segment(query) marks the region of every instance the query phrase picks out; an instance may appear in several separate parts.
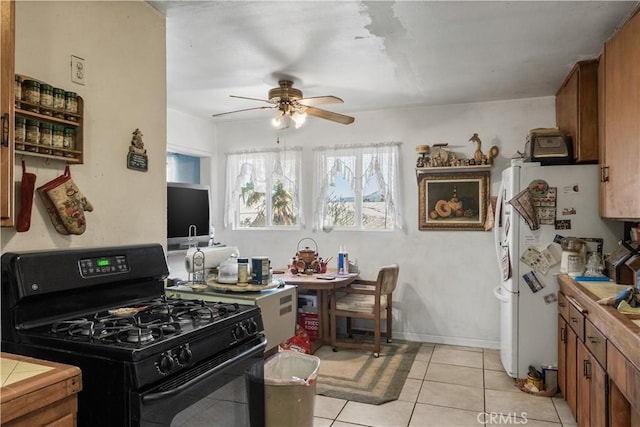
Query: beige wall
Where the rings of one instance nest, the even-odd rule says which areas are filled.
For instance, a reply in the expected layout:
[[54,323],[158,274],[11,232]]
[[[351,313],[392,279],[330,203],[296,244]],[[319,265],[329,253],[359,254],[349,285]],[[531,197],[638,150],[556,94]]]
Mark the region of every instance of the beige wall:
[[[97,2],[20,2],[16,3],[16,72],[77,92],[84,100],[84,164],[71,166],[72,176],[80,189],[95,207],[94,211],[87,214],[87,231],[81,236],[63,236],[54,230],[39,197],[35,194],[31,221],[31,230],[19,234],[12,228],[2,228],[2,251],[116,245],[147,242],[165,243],[166,237],[166,88],[165,21],[163,16],[142,1]],[[137,128],[141,129],[149,160],[148,172],[132,171],[125,166],[132,133]],[[37,174],[36,186],[41,185],[63,172],[65,163],[55,160],[48,162],[38,158],[25,157],[28,171]],[[87,73],[84,87],[70,81],[70,58],[72,54],[86,59]],[[16,180],[21,181],[21,155],[16,155]],[[19,182],[15,196],[19,205]]]

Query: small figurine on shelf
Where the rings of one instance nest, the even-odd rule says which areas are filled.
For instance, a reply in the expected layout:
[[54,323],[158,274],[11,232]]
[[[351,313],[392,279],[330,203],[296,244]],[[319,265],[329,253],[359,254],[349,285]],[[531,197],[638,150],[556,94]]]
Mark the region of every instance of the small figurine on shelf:
[[144,144],[142,140],[143,133],[142,135],[142,133],[137,127],[136,130],[132,133],[133,135],[131,143],[129,150],[138,154],[144,154],[146,153],[146,149],[144,149]]

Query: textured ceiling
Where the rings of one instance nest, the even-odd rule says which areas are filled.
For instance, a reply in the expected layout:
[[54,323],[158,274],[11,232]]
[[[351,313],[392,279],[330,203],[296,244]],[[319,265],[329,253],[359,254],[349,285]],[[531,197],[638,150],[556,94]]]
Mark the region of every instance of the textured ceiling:
[[[234,95],[263,99],[280,78],[287,77],[307,96],[334,95],[343,98],[344,104],[327,106],[329,110],[357,116],[356,112],[425,105],[436,105],[545,96],[553,96],[576,61],[598,57],[606,41],[637,6],[639,2],[505,1],[492,2],[472,1],[278,1],[172,1],[148,1],[167,17],[167,95],[170,108],[203,117],[222,112],[262,106],[261,102],[228,97]],[[259,110],[223,116],[212,120],[244,120],[271,114]]]

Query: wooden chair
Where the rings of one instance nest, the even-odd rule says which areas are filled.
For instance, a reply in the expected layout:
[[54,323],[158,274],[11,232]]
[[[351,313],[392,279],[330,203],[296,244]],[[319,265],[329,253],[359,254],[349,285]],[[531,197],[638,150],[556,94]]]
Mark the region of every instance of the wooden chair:
[[[376,281],[356,280],[347,287],[338,289],[331,293],[330,300],[330,318],[331,344],[335,352],[339,348],[359,349],[373,351],[374,357],[378,357],[380,352],[380,336],[385,336],[388,342],[392,342],[392,293],[396,288],[399,271],[399,267],[397,264],[381,267]],[[345,317],[347,324],[347,332],[350,338],[353,332],[363,333],[372,332],[352,328],[352,319],[368,319],[373,321],[373,343],[364,341],[346,340],[338,340],[336,332],[337,321],[338,317]],[[381,321],[382,317],[386,317],[386,331],[381,331]]]

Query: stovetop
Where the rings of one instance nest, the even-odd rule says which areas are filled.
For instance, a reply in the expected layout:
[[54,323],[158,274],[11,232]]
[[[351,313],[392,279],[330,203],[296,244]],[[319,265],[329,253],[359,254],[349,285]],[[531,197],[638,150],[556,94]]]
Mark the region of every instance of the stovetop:
[[49,324],[23,330],[18,334],[22,341],[42,345],[65,348],[89,354],[100,354],[117,359],[137,360],[208,336],[222,347],[230,346],[262,331],[263,327],[259,309],[253,305],[178,299],[164,296],[134,304],[75,317],[57,320]]
[[79,342],[88,342],[102,346],[139,349],[164,340],[169,340],[176,336],[198,330],[239,313],[247,311],[248,307],[235,304],[176,299],[165,297],[161,297],[130,306],[97,312],[85,317],[67,319],[56,321],[49,326],[39,328],[39,333],[60,339]]

